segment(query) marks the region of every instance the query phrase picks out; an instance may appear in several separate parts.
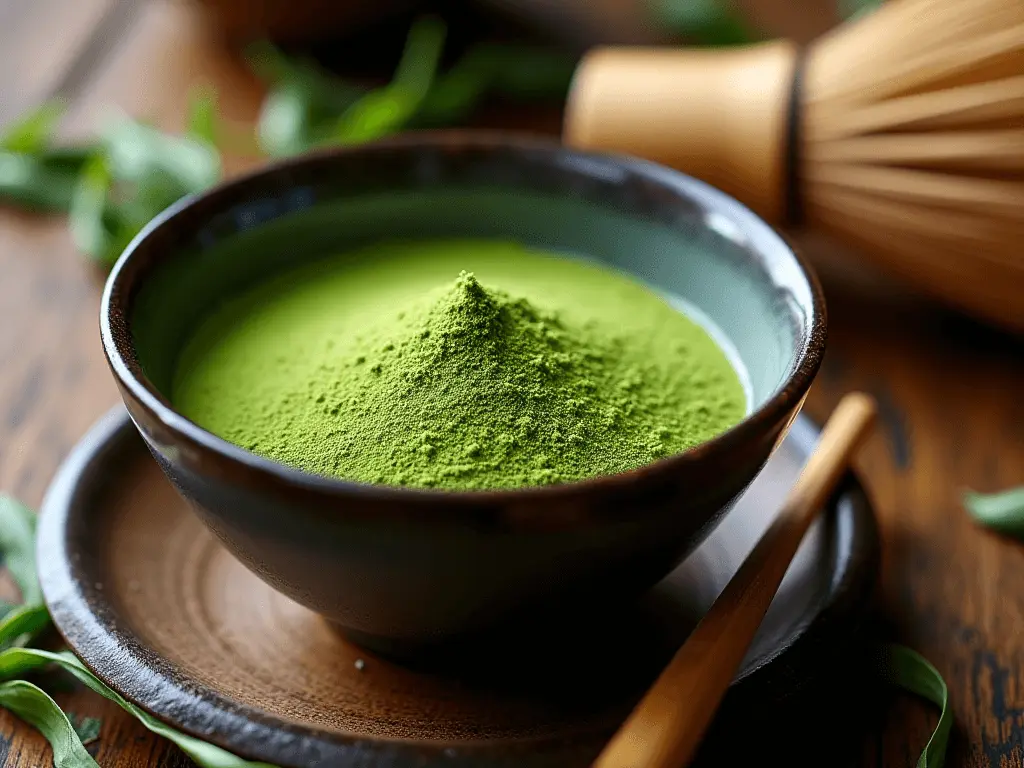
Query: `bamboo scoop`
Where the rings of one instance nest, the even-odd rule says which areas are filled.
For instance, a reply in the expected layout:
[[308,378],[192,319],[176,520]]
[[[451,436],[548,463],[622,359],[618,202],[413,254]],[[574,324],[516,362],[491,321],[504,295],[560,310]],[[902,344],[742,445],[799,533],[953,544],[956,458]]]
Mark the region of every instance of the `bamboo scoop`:
[[806,532],[873,424],[877,406],[866,394],[853,393],[844,397],[828,422],[815,449],[777,517],[679,651],[593,764],[593,768],[681,768],[690,762],[756,632]]

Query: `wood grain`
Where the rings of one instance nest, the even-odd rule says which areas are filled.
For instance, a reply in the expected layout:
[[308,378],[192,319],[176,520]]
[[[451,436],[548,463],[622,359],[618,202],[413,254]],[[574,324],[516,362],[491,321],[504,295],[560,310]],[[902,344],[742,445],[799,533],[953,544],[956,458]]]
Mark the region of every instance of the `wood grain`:
[[74,98],[79,75],[84,75],[98,52],[103,50],[120,28],[120,20],[130,18],[134,0],[80,0],[70,3],[65,0],[33,0],[29,2],[6,0],[0,5],[0,126],[43,99],[58,95]]
[[[878,504],[885,534],[881,609],[887,633],[924,653],[948,679],[956,718],[949,765],[976,768],[1024,767],[1024,548],[975,527],[959,505],[961,487],[991,490],[1024,482],[1024,345],[1018,340],[955,317],[889,282],[880,288],[837,258],[830,246],[811,243],[825,274],[830,307],[830,351],[806,408],[813,417],[824,419],[847,390],[862,389],[873,394],[881,405],[881,430],[868,444],[859,463]],[[101,281],[69,243],[63,223],[0,213],[0,488],[37,505],[56,466],[90,423],[118,399],[99,349],[96,319]],[[147,2],[83,89],[67,130],[83,133],[109,102],[176,128],[190,87],[204,79],[221,86],[224,111],[240,122],[254,114],[259,90],[243,69],[209,43],[185,7]],[[66,6],[89,6],[94,0],[22,4],[63,9],[33,31],[0,21],[0,84],[4,110],[15,111],[60,83],[70,44],[58,25]],[[936,714],[913,699],[899,698],[871,714],[868,735],[846,733],[826,754],[829,765],[913,767]],[[103,767],[184,766],[189,762],[97,697],[79,692],[58,695],[58,701],[76,712],[104,718],[100,740],[91,747]],[[50,765],[49,749],[37,733],[0,711],[0,765],[27,768]],[[8,47],[13,29],[18,40],[38,39],[33,49]],[[557,118],[548,115],[546,128],[557,129]],[[515,116],[520,126],[541,124]]]

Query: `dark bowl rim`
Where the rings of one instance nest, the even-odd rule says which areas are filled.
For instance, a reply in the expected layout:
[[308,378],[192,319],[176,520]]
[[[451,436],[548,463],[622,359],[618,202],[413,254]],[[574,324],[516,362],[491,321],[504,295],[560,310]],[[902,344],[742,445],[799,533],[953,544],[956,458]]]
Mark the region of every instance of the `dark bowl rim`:
[[[184,197],[154,218],[132,239],[110,271],[101,297],[100,327],[103,350],[120,389],[179,441],[183,441],[199,452],[231,463],[250,474],[300,492],[337,497],[359,496],[407,504],[481,505],[513,503],[528,504],[536,499],[550,501],[587,492],[606,492],[635,483],[643,478],[702,462],[769,431],[772,425],[785,421],[783,435],[799,410],[820,367],[826,345],[827,315],[824,293],[815,271],[791,241],[749,208],[721,190],[685,173],[637,157],[577,149],[545,136],[515,131],[476,129],[417,130],[354,146],[326,148],[271,162],[221,182],[203,192]],[[148,270],[128,270],[133,261],[142,258],[147,241],[156,232],[174,227],[186,213],[201,203],[231,198],[259,181],[358,154],[397,150],[414,151],[455,145],[481,150],[520,149],[614,165],[660,187],[692,197],[694,192],[747,219],[746,223],[762,229],[793,260],[810,293],[812,310],[804,328],[805,340],[786,379],[770,398],[734,425],[703,443],[628,471],[559,484],[478,490],[459,490],[377,485],[310,473],[255,454],[209,432],[177,412],[142,372],[130,339],[129,311],[134,294],[132,282]],[[761,256],[769,261],[775,256],[761,251]]]

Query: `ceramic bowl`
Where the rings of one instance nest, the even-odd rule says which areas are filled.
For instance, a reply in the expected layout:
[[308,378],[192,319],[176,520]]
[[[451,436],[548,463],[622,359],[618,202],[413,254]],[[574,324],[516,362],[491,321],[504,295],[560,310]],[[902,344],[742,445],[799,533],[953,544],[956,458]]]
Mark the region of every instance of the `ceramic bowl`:
[[[183,201],[154,220],[130,245],[109,276],[100,310],[103,346],[128,411],[160,466],[201,518],[235,556],[273,587],[332,621],[355,640],[385,654],[421,654],[505,628],[547,626],[554,618],[594,616],[592,597],[630,599],[660,580],[705,537],[762,467],[799,411],[824,354],[826,320],[823,296],[812,271],[777,233],[738,202],[693,178],[641,160],[570,150],[547,140],[480,132],[421,133],[287,160]],[[510,237],[546,249],[587,254],[680,297],[705,314],[730,341],[748,374],[751,402],[747,418],[709,442],[630,472],[557,486],[495,491],[458,492],[373,486],[308,474],[246,451],[204,430],[175,411],[166,394],[178,352],[207,307],[282,268],[384,237]]]

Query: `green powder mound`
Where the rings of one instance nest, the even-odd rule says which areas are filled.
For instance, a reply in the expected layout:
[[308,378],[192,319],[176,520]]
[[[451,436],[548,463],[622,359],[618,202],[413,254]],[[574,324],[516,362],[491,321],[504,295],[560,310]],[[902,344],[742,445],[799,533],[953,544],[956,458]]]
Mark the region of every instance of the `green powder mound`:
[[[693,339],[682,339],[655,358],[638,335],[575,313],[542,306],[479,281],[472,273],[463,272],[455,279],[423,293],[397,310],[378,312],[354,332],[302,333],[303,324],[289,337],[259,312],[239,315],[245,322],[209,333],[180,373],[175,402],[186,416],[248,450],[313,473],[378,484],[454,489],[508,488],[560,483],[629,470],[707,440],[743,417],[744,395],[724,356],[693,355]],[[280,352],[251,363],[260,346],[251,341],[262,333]],[[301,316],[308,327],[318,327],[312,310],[297,301],[289,317]]]

